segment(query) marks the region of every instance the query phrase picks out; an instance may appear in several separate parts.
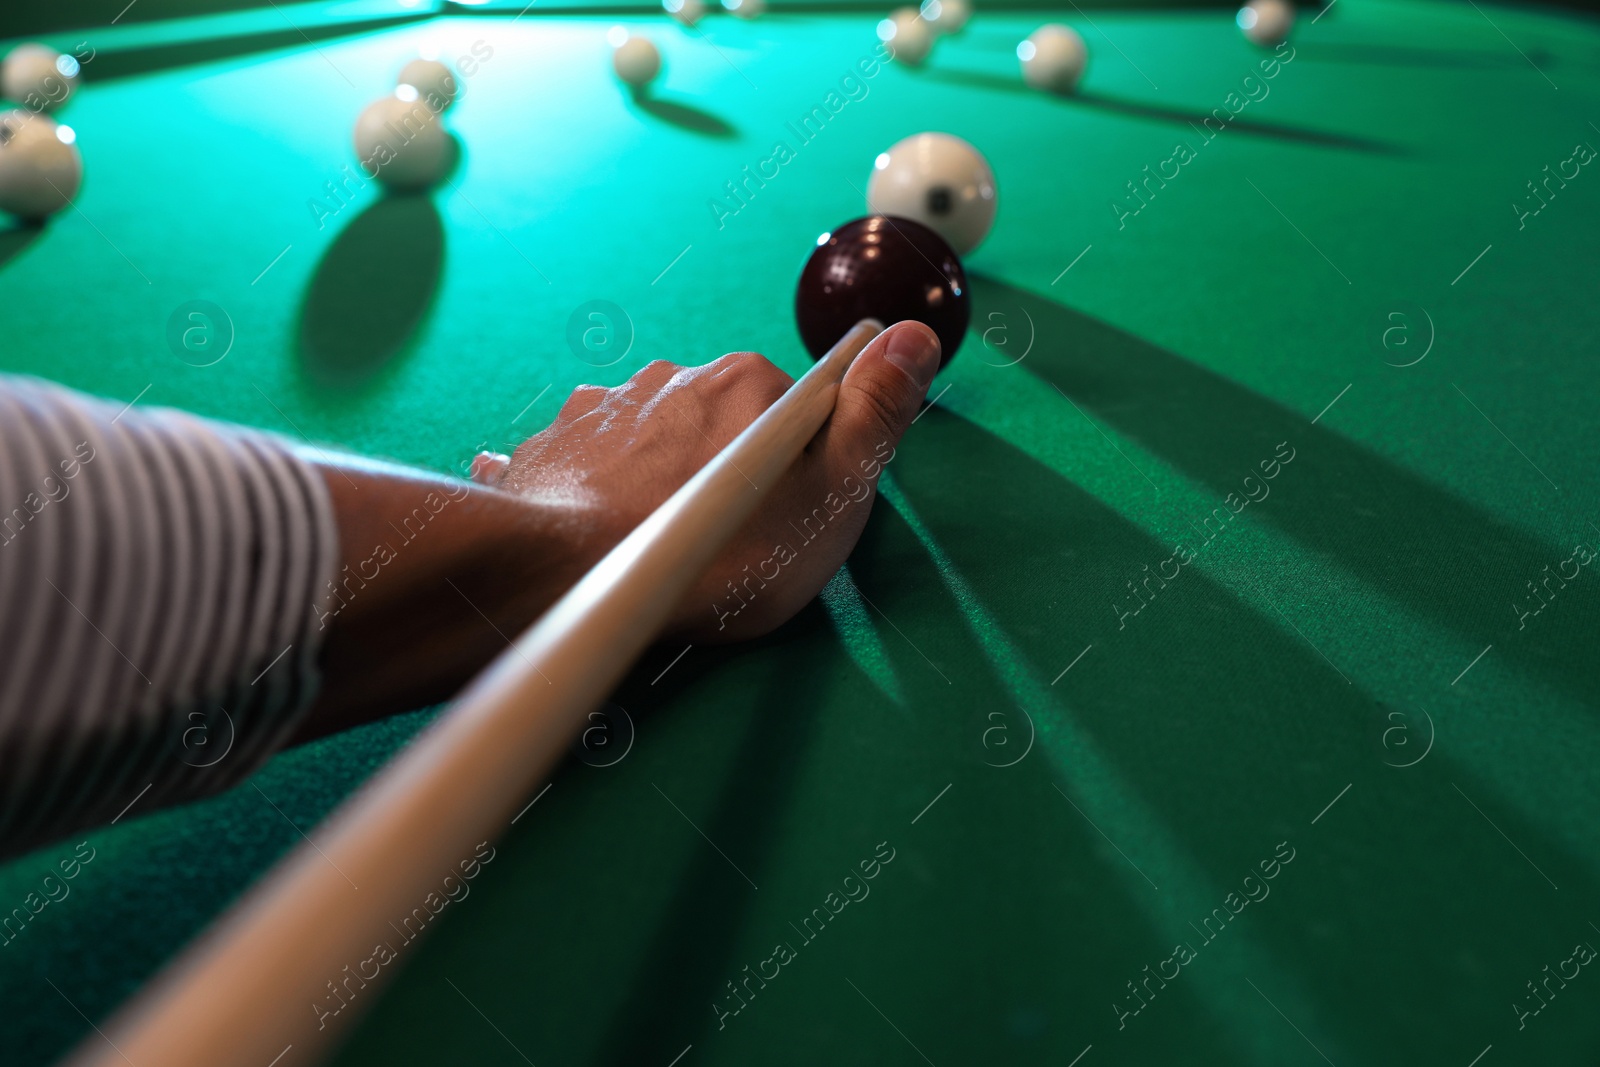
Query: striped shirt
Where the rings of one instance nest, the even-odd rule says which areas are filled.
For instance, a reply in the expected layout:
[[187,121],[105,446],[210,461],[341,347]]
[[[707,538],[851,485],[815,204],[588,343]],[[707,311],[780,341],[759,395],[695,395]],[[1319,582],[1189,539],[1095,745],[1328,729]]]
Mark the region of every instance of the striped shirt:
[[123,408],[35,380],[0,377],[0,856],[13,855],[85,827],[116,819],[137,800],[139,812],[220,791],[243,780],[285,742],[315,694],[320,637],[317,619],[339,556],[332,504],[320,474],[288,445],[266,434],[210,423],[175,411]]

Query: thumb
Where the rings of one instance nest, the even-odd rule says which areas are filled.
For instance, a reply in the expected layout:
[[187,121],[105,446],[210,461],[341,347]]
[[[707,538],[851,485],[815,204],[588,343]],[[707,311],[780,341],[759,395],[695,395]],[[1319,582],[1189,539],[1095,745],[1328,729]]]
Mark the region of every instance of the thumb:
[[842,382],[833,415],[826,431],[825,452],[832,464],[853,467],[857,459],[870,455],[886,443],[892,448],[912,421],[941,363],[940,343],[934,332],[922,323],[908,320],[892,325],[871,342],[853,362]]

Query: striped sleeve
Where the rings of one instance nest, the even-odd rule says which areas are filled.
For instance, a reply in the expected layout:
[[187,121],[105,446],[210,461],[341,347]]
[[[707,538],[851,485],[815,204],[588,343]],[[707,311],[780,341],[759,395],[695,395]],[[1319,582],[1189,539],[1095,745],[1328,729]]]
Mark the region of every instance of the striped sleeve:
[[0,857],[16,854],[81,828],[115,820],[136,801],[140,812],[210,794],[241,782],[286,742],[316,694],[322,618],[337,565],[338,546],[331,499],[320,474],[277,438],[164,410],[122,408],[35,380],[0,377]]

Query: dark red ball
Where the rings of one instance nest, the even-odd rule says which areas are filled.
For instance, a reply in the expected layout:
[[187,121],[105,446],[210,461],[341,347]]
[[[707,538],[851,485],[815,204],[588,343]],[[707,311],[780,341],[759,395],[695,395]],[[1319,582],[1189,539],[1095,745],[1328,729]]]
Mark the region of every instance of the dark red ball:
[[876,318],[886,326],[907,319],[923,322],[937,334],[941,345],[941,367],[950,361],[965,336],[970,316],[970,299],[964,271],[957,254],[935,231],[920,223],[903,218],[877,215],[855,219],[821,236],[801,273],[794,306],[801,339],[813,358],[819,358],[862,318]]

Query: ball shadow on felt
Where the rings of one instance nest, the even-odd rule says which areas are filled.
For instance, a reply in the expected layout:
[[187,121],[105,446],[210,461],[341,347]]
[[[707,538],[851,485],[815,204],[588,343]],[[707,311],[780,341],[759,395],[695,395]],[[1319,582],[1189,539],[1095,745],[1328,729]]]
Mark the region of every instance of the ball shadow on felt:
[[7,229],[0,229],[0,269],[34,243],[43,232],[43,223],[31,221],[17,222]]
[[655,93],[647,86],[630,91],[630,98],[636,107],[660,121],[695,134],[720,139],[733,139],[739,137],[737,128],[717,114],[679,101],[663,98]]
[[298,334],[299,357],[310,381],[328,388],[355,388],[366,383],[404,350],[430,309],[439,285],[444,257],[444,230],[438,212],[427,193],[391,194],[382,197],[351,221],[324,253],[302,301]]

